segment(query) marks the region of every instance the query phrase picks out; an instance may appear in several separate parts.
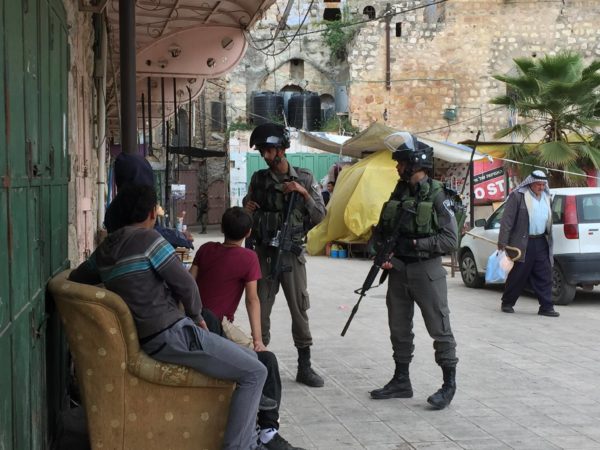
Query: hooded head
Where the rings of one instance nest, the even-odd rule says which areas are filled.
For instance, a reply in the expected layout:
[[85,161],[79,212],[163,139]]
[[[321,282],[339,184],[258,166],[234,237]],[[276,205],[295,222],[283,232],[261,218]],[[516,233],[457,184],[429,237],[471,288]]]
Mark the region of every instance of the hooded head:
[[148,186],[154,186],[153,170],[149,162],[142,156],[138,154],[129,154],[121,152],[116,159],[114,165],[115,182],[118,190],[129,184],[143,185]]

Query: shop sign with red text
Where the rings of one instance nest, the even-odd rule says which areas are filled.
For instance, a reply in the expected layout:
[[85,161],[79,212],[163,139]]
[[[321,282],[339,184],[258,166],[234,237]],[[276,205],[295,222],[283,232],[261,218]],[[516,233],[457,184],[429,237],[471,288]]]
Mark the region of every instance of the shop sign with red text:
[[501,160],[494,160],[490,162],[487,158],[473,162],[473,186],[474,204],[488,204],[492,202],[500,201],[504,200],[506,189],[503,164]]

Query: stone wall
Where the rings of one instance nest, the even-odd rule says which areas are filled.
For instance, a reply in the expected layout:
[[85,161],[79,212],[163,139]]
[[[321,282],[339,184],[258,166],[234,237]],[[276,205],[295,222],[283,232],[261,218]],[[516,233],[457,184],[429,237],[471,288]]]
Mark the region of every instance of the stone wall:
[[[228,109],[228,117],[230,121],[245,121],[251,118],[251,97],[253,91],[279,91],[287,85],[299,86],[301,89],[334,96],[336,84],[345,84],[348,77],[348,64],[344,61],[333,61],[328,47],[324,44],[320,34],[303,34],[295,38],[291,45],[287,41],[275,40],[272,46],[268,45],[287,2],[286,0],[278,0],[277,4],[269,9],[267,15],[252,32],[252,41],[242,61],[228,76],[228,91],[227,95]],[[315,7],[311,11],[301,33],[322,29],[322,5],[315,1]],[[303,67],[302,76],[294,67],[294,60],[302,60]],[[286,35],[291,36],[297,29],[291,27],[281,31],[279,36]]]
[[[565,50],[580,52],[588,59],[600,56],[600,29],[597,25],[600,21],[600,3],[594,0],[557,2],[518,2],[502,0],[453,0],[432,11],[430,7],[399,13],[423,5],[425,1],[405,1],[395,4],[396,15],[391,19],[390,57],[391,77],[390,90],[385,87],[386,72],[385,27],[383,20],[365,24],[352,47],[349,57],[350,75],[349,97],[352,122],[362,129],[373,121],[386,121],[386,125],[415,132],[431,131],[429,137],[456,140],[468,139],[479,128],[483,128],[485,139],[492,139],[495,131],[508,125],[506,111],[488,103],[490,99],[503,93],[504,85],[491,77],[495,74],[505,74],[514,67],[513,58],[539,56]],[[455,108],[457,113],[456,121],[447,122],[442,115],[447,108]],[[385,2],[372,2],[378,14],[383,10]],[[400,21],[402,32],[401,37],[396,37],[396,25]]]
[[95,116],[95,90],[93,82],[94,60],[93,48],[94,34],[90,13],[78,12],[77,3],[65,0],[64,4],[67,15],[69,52],[70,56],[68,79],[68,121],[67,128],[68,148],[71,155],[71,179],[69,183],[68,230],[68,257],[75,266],[87,257],[96,246],[95,236],[97,217],[97,193],[98,159],[94,146]]

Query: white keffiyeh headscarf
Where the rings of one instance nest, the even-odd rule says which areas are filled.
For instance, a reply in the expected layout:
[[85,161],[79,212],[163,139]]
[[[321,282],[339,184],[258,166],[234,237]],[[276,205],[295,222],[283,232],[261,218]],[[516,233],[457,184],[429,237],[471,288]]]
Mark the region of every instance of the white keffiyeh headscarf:
[[535,170],[519,184],[515,190],[519,191],[524,192],[523,188],[527,187],[528,189],[530,184],[541,181],[545,182],[545,186],[544,190],[548,196],[550,193],[548,183],[548,179],[547,175],[544,171],[537,169],[539,170]]

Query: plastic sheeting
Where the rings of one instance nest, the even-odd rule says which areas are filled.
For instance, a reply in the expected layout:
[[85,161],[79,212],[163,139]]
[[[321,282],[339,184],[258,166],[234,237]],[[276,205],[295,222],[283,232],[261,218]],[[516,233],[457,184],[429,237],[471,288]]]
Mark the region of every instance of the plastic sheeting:
[[383,203],[388,200],[399,178],[396,169],[396,162],[391,159],[391,151],[387,150],[381,150],[342,170],[337,180],[333,194],[327,207],[327,213],[323,221],[311,230],[308,234],[307,251],[312,255],[324,254],[327,243],[336,240],[365,242],[371,235],[371,227],[377,223]]

